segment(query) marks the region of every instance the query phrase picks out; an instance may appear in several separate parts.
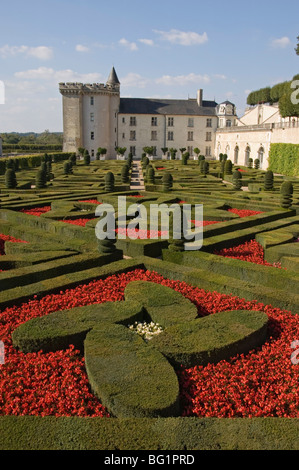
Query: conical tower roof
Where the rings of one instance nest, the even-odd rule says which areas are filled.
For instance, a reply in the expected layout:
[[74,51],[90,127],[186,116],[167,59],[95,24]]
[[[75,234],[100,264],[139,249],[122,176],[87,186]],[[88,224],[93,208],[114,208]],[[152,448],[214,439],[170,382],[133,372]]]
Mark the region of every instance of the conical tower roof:
[[113,66],[112,69],[108,78],[107,83],[109,85],[119,85],[120,83],[115,70]]

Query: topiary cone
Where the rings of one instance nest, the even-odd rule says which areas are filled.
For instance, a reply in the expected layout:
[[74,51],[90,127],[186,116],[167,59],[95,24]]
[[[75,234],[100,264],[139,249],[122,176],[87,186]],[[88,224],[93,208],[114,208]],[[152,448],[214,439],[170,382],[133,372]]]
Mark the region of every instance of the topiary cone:
[[105,191],[108,192],[113,192],[114,190],[114,174],[112,172],[108,172],[105,177]]
[[17,182],[16,175],[14,169],[10,168],[8,168],[5,173],[5,185],[7,189],[13,189],[17,187]]
[[281,186],[280,192],[281,196],[281,206],[282,208],[287,209],[291,207],[292,206],[293,198],[293,184],[289,181],[285,181]]

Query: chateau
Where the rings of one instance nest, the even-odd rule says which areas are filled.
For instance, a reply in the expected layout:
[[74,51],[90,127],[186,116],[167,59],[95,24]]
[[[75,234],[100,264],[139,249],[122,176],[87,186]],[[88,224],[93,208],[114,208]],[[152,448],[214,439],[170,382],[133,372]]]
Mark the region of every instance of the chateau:
[[192,158],[195,154],[194,149],[199,147],[200,153],[211,159],[219,158],[219,153],[225,153],[234,164],[247,165],[249,158],[259,158],[261,169],[267,169],[270,144],[278,142],[299,144],[299,118],[282,119],[277,106],[259,105],[249,108],[242,118],[238,118],[235,105],[228,101],[218,104],[214,101],[204,101],[202,89],[198,90],[196,98],[183,100],[169,99],[120,98],[120,82],[113,67],[106,84],[60,83],[59,88],[63,98],[63,114],[64,152],[76,152],[81,147],[87,148],[93,160],[99,147],[107,149],[106,158],[111,159],[118,158],[116,147],[126,148],[126,155],[130,152],[135,156],[141,157],[144,147],[154,147],[153,158],[168,158],[162,149],[177,148],[177,159],[181,156],[180,148],[185,148]]

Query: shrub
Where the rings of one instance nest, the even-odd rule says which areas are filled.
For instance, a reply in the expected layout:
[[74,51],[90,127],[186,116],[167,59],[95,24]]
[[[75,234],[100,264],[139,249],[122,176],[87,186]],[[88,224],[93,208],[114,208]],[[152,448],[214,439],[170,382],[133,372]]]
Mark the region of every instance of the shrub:
[[209,174],[209,163],[207,161],[203,161],[203,173],[205,176]]
[[287,209],[291,207],[293,200],[293,184],[289,181],[285,181],[281,186],[280,192],[281,196],[281,206],[282,208]]
[[233,185],[235,190],[240,190],[242,187],[242,174],[237,170],[236,169],[233,173],[232,179]]
[[259,169],[260,167],[260,161],[258,158],[254,160],[254,167],[255,169]]
[[224,173],[228,175],[232,175],[232,171],[233,165],[231,161],[232,160],[226,160],[225,163],[224,169]]
[[70,161],[66,161],[65,163],[64,161],[64,168],[63,166],[64,174],[67,175],[72,173],[72,165]]
[[108,192],[113,192],[114,190],[114,184],[115,178],[114,180],[114,175],[113,173],[109,171],[106,175],[105,178],[105,191]]
[[182,159],[182,163],[183,165],[187,165],[189,157],[190,156],[189,152],[185,152],[184,154],[183,152]]
[[8,168],[5,173],[5,185],[7,189],[13,189],[17,187],[17,181],[15,172],[13,168]]
[[253,160],[254,159],[250,158],[248,160],[248,168],[252,168],[253,166]]
[[37,189],[41,189],[46,187],[47,180],[47,176],[46,171],[43,171],[43,169],[39,169],[36,175],[36,180],[35,178],[36,183],[36,187]]
[[91,161],[89,152],[86,150],[85,149],[84,156],[84,164],[86,165],[90,165],[90,161]]
[[151,166],[150,166],[147,173],[147,180],[150,184],[154,184],[155,182],[155,171],[153,167]]
[[272,170],[267,170],[264,176],[264,189],[265,191],[269,191],[273,190],[274,181],[274,177],[273,172]]
[[163,184],[163,191],[168,192],[172,187],[173,183],[173,179],[171,174],[167,172],[165,172],[163,176],[162,182]]
[[121,177],[122,183],[128,183],[129,179],[129,167],[128,165],[124,165],[122,168],[121,173]]

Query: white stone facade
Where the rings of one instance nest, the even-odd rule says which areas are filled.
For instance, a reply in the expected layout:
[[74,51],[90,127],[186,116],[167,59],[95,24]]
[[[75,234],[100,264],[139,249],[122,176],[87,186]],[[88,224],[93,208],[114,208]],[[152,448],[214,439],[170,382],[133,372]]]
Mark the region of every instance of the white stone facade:
[[195,155],[194,148],[200,148],[200,153],[210,158],[215,158],[216,131],[218,126],[217,103],[203,100],[203,90],[198,90],[196,99],[180,100],[154,100],[127,98],[120,98],[120,84],[113,68],[106,84],[60,83],[59,87],[63,98],[63,120],[64,142],[63,150],[67,152],[77,152],[80,147],[86,148],[94,159],[99,147],[107,149],[106,158],[117,158],[116,147],[124,147],[135,156],[141,157],[144,147],[154,147],[154,158],[163,158],[162,148],[177,148],[177,159],[182,155],[179,149],[184,148],[189,152],[191,157]]
[[194,149],[199,147],[200,153],[209,158],[219,158],[220,153],[227,154],[233,163],[247,166],[249,158],[259,158],[261,169],[267,169],[270,144],[279,142],[299,144],[299,125],[298,118],[281,119],[277,105],[259,105],[248,109],[242,117],[238,119],[235,105],[228,101],[218,104],[213,101],[203,101],[203,90],[198,90],[196,99],[180,100],[173,100],[126,98],[120,98],[120,83],[113,67],[106,84],[60,83],[59,87],[63,98],[63,120],[64,142],[63,150],[67,152],[77,152],[80,147],[87,149],[94,160],[99,147],[107,149],[105,158],[110,159],[118,158],[116,147],[126,148],[125,157],[129,152],[140,158],[144,147],[154,147],[154,158],[167,158],[167,154],[163,154],[162,148],[177,148],[177,158],[181,157],[180,149],[184,147],[191,157],[195,155]]
[[247,166],[249,158],[260,160],[260,168],[266,170],[268,167],[268,162],[270,147],[271,143],[284,143],[299,144],[299,118],[282,118],[277,105],[272,106],[263,104],[249,109],[245,112],[244,116],[237,120],[235,126],[217,129],[216,134],[216,147],[215,152],[218,159],[220,153],[227,154],[229,159],[235,164],[243,165]]

